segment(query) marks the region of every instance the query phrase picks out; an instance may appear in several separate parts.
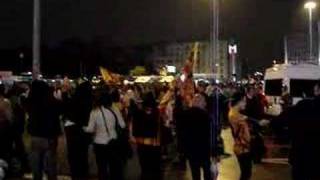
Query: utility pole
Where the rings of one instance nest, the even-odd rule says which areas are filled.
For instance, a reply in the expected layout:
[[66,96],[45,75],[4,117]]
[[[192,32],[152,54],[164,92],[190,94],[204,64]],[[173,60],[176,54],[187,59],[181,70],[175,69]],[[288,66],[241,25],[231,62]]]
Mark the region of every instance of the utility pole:
[[217,71],[216,64],[219,64],[219,0],[211,0],[210,3],[210,12],[211,16],[210,30],[210,60],[208,66],[209,67],[211,68],[211,72],[213,71],[217,76],[216,78],[220,77],[219,76],[219,72]]
[[290,63],[288,61],[288,47],[287,40],[287,36],[285,36],[284,39],[284,63],[286,64]]
[[41,23],[40,24],[41,19],[40,8],[40,0],[34,0],[33,17],[33,62],[32,66],[33,80],[35,80],[39,78],[41,72],[40,69],[41,68],[40,65],[41,60],[40,59],[40,49],[41,33],[40,29]]
[[317,63],[320,67],[320,22],[319,20],[317,24],[318,28],[318,61]]

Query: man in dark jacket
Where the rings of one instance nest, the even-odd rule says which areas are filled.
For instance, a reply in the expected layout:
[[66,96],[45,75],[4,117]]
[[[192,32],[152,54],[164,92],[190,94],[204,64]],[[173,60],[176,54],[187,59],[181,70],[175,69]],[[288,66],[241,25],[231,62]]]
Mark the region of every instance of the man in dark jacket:
[[62,96],[63,100],[65,127],[66,136],[68,149],[68,159],[70,167],[71,175],[73,180],[82,179],[87,179],[89,170],[88,159],[88,154],[91,136],[83,131],[83,127],[87,126],[89,119],[90,113],[92,108],[93,98],[92,87],[89,82],[84,82],[77,87],[73,96],[67,93],[71,92],[63,92]]
[[315,99],[306,99],[301,101],[295,106],[289,109],[288,116],[289,127],[291,142],[290,164],[292,165],[292,172],[293,180],[316,180],[320,179],[320,175],[318,171],[318,164],[320,160],[320,145],[318,135],[319,135],[320,123],[319,121],[320,113],[319,109],[320,105],[320,82],[318,82],[315,87]]
[[204,180],[212,180],[211,167],[211,163],[210,159],[211,155],[211,147],[210,118],[208,113],[206,110],[206,104],[205,100],[203,96],[198,93],[194,98],[192,107],[188,110],[186,112],[184,128],[184,132],[185,152],[188,159],[191,167],[193,180],[201,180],[201,168],[204,172]]
[[41,81],[34,81],[32,84],[32,88],[31,95],[29,100],[28,114],[29,112],[29,125],[28,129],[31,136],[31,164],[33,176],[33,180],[42,180],[44,171],[45,163],[47,175],[49,180],[57,180],[57,167],[56,161],[57,149],[57,145],[58,137],[61,133],[59,118],[60,114],[59,105],[57,101],[53,96],[53,92],[45,82]]
[[[246,97],[246,107],[244,111],[244,114],[250,118],[257,120],[262,120],[264,116],[264,106],[261,102],[261,101],[257,95],[256,90],[254,86],[250,86],[247,88]],[[261,128],[258,124],[252,123],[251,124],[252,137],[251,146],[253,159],[255,163],[260,163],[262,159],[265,152],[264,140],[261,134]]]

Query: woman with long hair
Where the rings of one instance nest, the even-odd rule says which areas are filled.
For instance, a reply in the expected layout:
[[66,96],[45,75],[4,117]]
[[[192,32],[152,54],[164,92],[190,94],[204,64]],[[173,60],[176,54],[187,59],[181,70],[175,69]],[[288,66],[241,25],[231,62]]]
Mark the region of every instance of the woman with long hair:
[[90,115],[90,119],[88,125],[85,129],[85,131],[93,134],[94,147],[94,151],[96,156],[96,161],[98,168],[98,172],[99,180],[103,180],[107,179],[114,180],[123,180],[123,175],[121,159],[118,154],[114,142],[118,137],[116,126],[120,126],[121,128],[125,128],[125,123],[123,119],[115,113],[112,109],[112,99],[108,91],[105,91],[100,94],[98,101],[93,108]]
[[85,132],[81,129],[88,124],[93,102],[92,87],[90,82],[84,82],[75,89],[75,93],[69,97],[66,95],[63,96],[64,116],[65,125],[65,129],[68,151],[68,158],[72,179],[76,180],[79,179],[84,179],[88,178],[89,171],[88,160],[88,152],[89,146],[91,142],[91,135]]

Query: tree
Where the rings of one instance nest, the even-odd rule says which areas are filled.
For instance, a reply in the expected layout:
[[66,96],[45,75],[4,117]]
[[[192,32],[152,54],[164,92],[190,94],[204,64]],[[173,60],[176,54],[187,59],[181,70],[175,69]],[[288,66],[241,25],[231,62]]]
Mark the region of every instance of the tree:
[[147,71],[146,71],[145,67],[141,66],[136,66],[134,69],[130,70],[130,75],[133,76],[137,76],[146,75]]

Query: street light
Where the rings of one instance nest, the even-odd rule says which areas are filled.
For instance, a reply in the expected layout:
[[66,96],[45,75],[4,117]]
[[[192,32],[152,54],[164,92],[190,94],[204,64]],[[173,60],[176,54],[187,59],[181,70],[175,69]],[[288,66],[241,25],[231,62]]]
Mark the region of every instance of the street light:
[[317,5],[315,2],[311,1],[305,3],[304,8],[308,10],[309,16],[309,56],[310,60],[312,60],[312,56],[313,44],[313,36],[312,19],[312,13],[313,9],[315,9]]
[[41,35],[40,29],[41,31],[40,24],[40,15],[41,17],[40,10],[40,0],[34,0],[33,3],[34,8],[33,9],[33,48],[33,63],[32,68],[33,76],[33,80],[38,79],[40,74],[40,33]]

